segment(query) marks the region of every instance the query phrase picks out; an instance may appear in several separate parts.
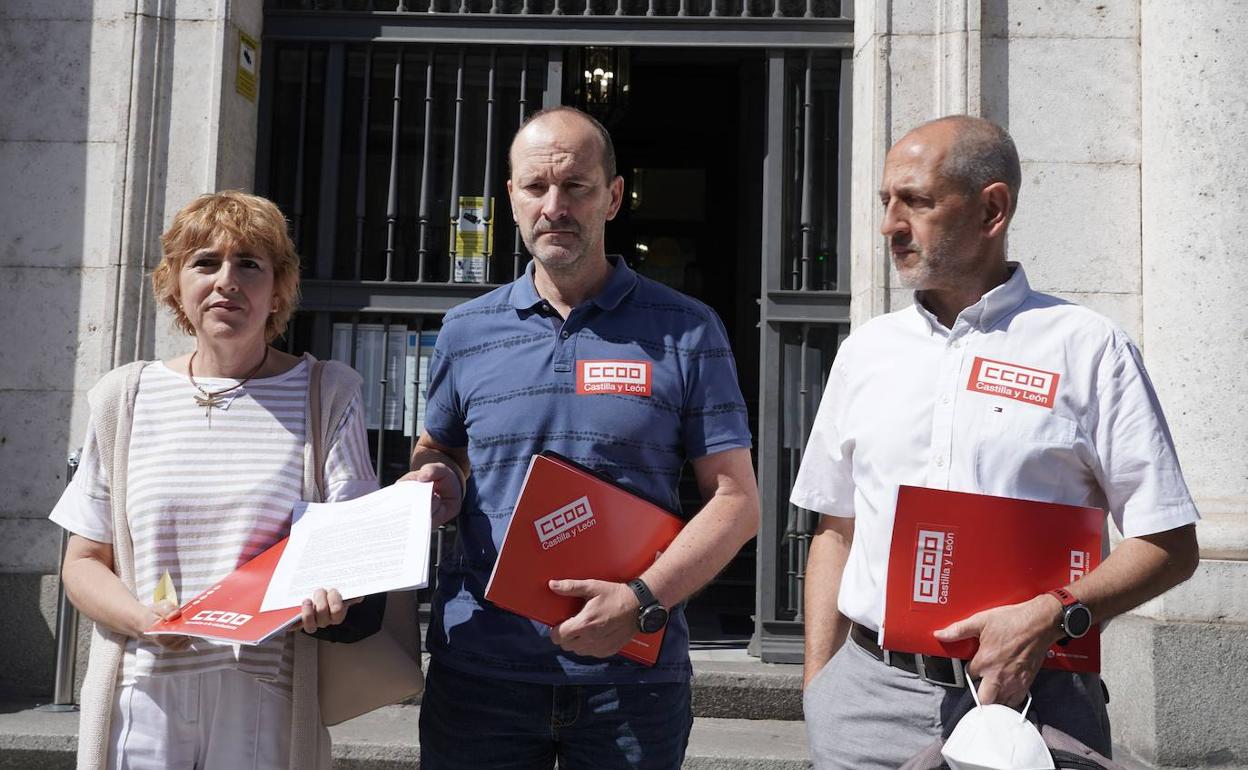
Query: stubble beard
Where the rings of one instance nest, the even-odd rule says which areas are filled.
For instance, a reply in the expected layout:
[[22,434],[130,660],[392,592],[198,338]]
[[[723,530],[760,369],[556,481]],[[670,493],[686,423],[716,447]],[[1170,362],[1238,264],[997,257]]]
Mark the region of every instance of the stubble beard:
[[528,245],[530,254],[549,272],[556,273],[567,273],[574,272],[584,256],[584,246],[580,243],[570,248],[557,247],[549,248],[538,248],[534,242]]
[[[549,272],[559,274],[568,274],[578,272],[588,249],[585,230],[578,223],[570,221],[558,227],[552,225],[546,228],[534,227],[524,239],[530,254]],[[575,242],[569,246],[555,245],[540,246],[540,236],[548,230],[570,228],[575,236]]]
[[905,288],[918,291],[935,288],[935,284],[943,284],[958,278],[960,273],[953,234],[947,233],[926,248],[916,247],[916,263],[908,268],[897,267],[899,282]]

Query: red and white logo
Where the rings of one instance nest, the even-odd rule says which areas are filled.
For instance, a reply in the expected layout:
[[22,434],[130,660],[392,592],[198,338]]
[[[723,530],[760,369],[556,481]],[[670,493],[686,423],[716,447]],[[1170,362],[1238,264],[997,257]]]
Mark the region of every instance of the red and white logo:
[[913,598],[913,602],[932,604],[946,604],[949,599],[949,589],[955,533],[935,530],[919,530],[916,547]]
[[252,619],[252,615],[230,611],[220,610],[199,610],[188,622],[228,628],[242,626]]
[[544,551],[575,536],[579,533],[593,526],[596,522],[588,497],[584,496],[534,521],[534,526]]
[[609,360],[582,360],[578,362],[577,379],[577,395],[615,394],[647,397],[651,396],[651,364],[647,361]]
[[1090,555],[1088,552],[1076,550],[1070,550],[1069,579],[1071,583],[1085,576],[1089,568],[1090,562]]
[[1009,398],[1052,409],[1060,374],[976,356],[966,389],[972,391]]

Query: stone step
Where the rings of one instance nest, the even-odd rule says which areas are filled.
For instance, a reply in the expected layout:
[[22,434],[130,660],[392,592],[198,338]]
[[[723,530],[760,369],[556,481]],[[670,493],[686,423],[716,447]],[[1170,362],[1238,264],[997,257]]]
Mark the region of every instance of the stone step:
[[[802,721],[733,719],[698,717],[695,721],[684,767],[689,770],[792,770],[811,767]],[[37,710],[34,703],[28,702],[0,702],[0,770],[73,770],[78,712],[51,713]],[[417,729],[419,706],[393,706],[333,728],[335,770],[411,770],[418,767]],[[1169,770],[1140,761],[1118,747],[1115,752],[1116,760],[1127,770]],[[1218,770],[1242,770],[1246,768],[1219,766]]]
[[[794,770],[811,767],[807,757],[804,727],[801,722],[778,720],[732,719],[696,717],[684,768],[691,770]],[[410,770],[420,765],[417,741],[418,706],[392,706],[330,729],[334,739],[335,770]],[[78,713],[48,713],[35,710],[30,703],[0,703],[0,770],[70,770],[73,766]]]
[[[706,718],[695,718],[684,768],[700,770],[794,770],[811,767],[807,757],[804,723],[790,721]],[[334,742],[335,770],[395,770],[415,767],[419,754],[416,742],[417,706],[393,706],[375,712],[330,729]]]
[[693,657],[692,701],[695,716],[730,719],[799,721],[803,719],[801,690],[802,668],[797,665],[763,663],[743,653],[707,658],[695,650]]

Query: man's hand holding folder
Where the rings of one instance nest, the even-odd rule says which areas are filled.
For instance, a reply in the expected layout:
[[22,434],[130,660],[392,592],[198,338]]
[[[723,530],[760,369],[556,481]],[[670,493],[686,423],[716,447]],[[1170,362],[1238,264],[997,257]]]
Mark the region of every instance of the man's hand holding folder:
[[978,690],[981,702],[1017,705],[1024,701],[1031,683],[1040,669],[1049,649],[1062,637],[1057,625],[1061,604],[1046,593],[1026,601],[981,611],[934,632],[934,637],[943,642],[954,642],[966,639],[978,639],[979,647],[967,668],[971,676],[983,678]]
[[684,524],[676,515],[591,470],[554,453],[545,452],[532,459],[485,596],[499,606],[549,626],[551,642],[572,653],[601,658],[619,654],[650,666],[656,661],[663,639],[664,627],[641,632],[638,595],[627,584],[651,568],[660,549],[667,548]]
[[1079,581],[1081,595],[1086,586],[1082,581],[1100,562],[1104,512],[1093,508],[905,486],[898,493],[888,568],[882,647],[892,650],[968,660],[967,673],[983,679],[978,689],[982,702],[1021,703],[1041,666],[1078,671],[1099,670],[1099,630],[1093,626],[1084,637],[1061,644],[1063,603],[1046,592]]
[[549,581],[550,590],[561,596],[582,598],[586,603],[577,614],[552,628],[550,634],[551,641],[568,651],[581,655],[604,658],[616,654],[638,633],[636,619],[639,606],[637,598],[625,584],[600,580],[585,580],[564,579]]

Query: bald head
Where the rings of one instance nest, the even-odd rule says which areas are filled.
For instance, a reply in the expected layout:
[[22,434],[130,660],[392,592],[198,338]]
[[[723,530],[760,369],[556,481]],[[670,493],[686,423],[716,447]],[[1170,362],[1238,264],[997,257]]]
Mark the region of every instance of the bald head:
[[1011,137],[1003,128],[986,119],[964,115],[952,115],[930,121],[915,128],[897,143],[898,148],[908,141],[918,141],[943,154],[939,170],[940,176],[960,189],[967,195],[976,195],[987,186],[996,182],[1004,183],[1010,191],[1010,215],[1016,209],[1021,183],[1021,168],[1016,148]]
[[596,118],[581,110],[565,104],[538,110],[526,117],[513,140],[509,153],[509,168],[514,171],[515,165],[514,155],[516,144],[526,132],[541,129],[547,129],[559,134],[568,128],[581,128],[580,124],[587,126],[596,134],[601,153],[601,163],[604,174],[604,181],[610,183],[617,174],[615,149],[611,138],[605,127]]

